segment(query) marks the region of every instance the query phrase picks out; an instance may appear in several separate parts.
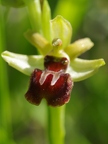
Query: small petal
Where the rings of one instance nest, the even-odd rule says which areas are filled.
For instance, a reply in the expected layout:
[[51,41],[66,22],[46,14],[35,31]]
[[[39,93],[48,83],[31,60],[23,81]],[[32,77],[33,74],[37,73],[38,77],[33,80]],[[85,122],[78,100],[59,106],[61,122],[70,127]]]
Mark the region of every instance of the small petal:
[[46,55],[52,48],[51,44],[40,34],[38,33],[33,32],[35,31],[29,30],[27,32],[26,31],[24,35],[29,42],[36,47],[41,54]]
[[51,31],[52,41],[57,38],[61,39],[63,43],[61,46],[61,49],[66,47],[70,42],[71,41],[72,29],[71,24],[61,16],[58,16],[49,22],[51,22]]
[[91,60],[84,60],[78,58],[74,59],[72,62],[71,60],[70,66],[67,71],[69,73],[70,73],[71,76],[74,82],[83,80],[91,76],[95,73],[97,72],[98,68],[104,65],[105,65],[105,63],[103,59]]
[[86,38],[78,40],[71,44],[66,47],[65,52],[69,55],[71,60],[77,57],[83,53],[88,50],[92,47],[93,47],[94,44],[93,43],[89,38]]
[[4,51],[1,55],[4,60],[11,66],[21,72],[27,75],[31,75],[31,74],[35,68],[43,69],[44,66],[43,65],[44,57],[40,55],[30,55],[30,56],[18,54],[13,53],[8,51]]

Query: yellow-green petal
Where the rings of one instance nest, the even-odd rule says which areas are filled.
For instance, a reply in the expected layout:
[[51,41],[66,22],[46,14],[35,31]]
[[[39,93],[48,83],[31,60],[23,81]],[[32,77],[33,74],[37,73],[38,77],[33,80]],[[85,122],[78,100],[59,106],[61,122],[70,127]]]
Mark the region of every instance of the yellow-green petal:
[[33,32],[35,31],[29,30],[27,32],[26,31],[24,35],[28,41],[37,48],[40,53],[40,54],[45,55],[49,52],[52,48],[51,44],[40,34],[38,33]]
[[89,60],[85,60],[77,58],[75,59],[72,61],[71,60],[70,66],[67,71],[71,75],[74,82],[83,80],[91,76],[95,73],[96,73],[99,68],[100,67],[104,65],[105,65],[105,63],[103,59]]
[[71,60],[77,57],[86,51],[93,47],[94,44],[93,43],[89,38],[82,38],[84,39],[80,39],[71,44],[66,47],[65,51],[69,56]]
[[43,65],[44,57],[41,55],[31,55],[27,56],[27,55],[16,54],[8,51],[4,51],[1,55],[4,60],[11,66],[17,70],[27,75],[31,75],[31,74],[35,68],[43,69]]

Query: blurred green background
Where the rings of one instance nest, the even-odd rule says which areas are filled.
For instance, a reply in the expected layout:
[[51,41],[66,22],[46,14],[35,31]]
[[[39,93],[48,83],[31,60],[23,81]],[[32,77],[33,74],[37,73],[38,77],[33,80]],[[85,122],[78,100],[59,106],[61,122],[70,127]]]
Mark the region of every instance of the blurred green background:
[[[78,39],[86,37],[90,37],[95,44],[92,49],[81,56],[82,58],[87,59],[104,58],[106,65],[99,70],[95,75],[88,79],[81,82],[75,83],[72,93],[70,102],[67,104],[66,111],[66,121],[65,125],[66,129],[66,133],[65,144],[108,144],[108,68],[107,64],[108,60],[108,1],[106,0],[48,0],[52,11],[52,18],[59,14],[71,22],[73,29],[73,33],[72,42]],[[30,104],[25,100],[24,95],[26,93],[29,83],[29,77],[22,74],[11,67],[10,67],[0,58],[0,144],[48,144],[46,132],[47,132],[47,110],[45,106],[45,102],[41,103],[38,107]],[[23,33],[29,29],[30,29],[30,25],[27,10],[25,7],[19,8],[13,8],[0,6],[1,29],[0,30],[0,52],[7,50],[17,53],[26,54],[36,54],[37,52],[35,48],[24,38]]]

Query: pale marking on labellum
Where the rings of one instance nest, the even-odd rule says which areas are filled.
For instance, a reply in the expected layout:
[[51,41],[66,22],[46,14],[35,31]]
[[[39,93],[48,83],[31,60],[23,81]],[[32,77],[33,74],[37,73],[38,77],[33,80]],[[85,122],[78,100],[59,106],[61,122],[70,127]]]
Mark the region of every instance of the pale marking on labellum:
[[53,77],[51,82],[51,86],[53,86],[57,81],[59,79],[62,72],[62,70],[61,70],[57,72],[53,72]]
[[44,72],[42,73],[39,81],[40,85],[43,85],[48,75],[51,74],[53,75],[51,83],[51,86],[53,86],[57,81],[59,79],[62,72],[62,70],[61,70],[57,72],[52,71],[48,70],[44,70],[46,71],[42,71]]

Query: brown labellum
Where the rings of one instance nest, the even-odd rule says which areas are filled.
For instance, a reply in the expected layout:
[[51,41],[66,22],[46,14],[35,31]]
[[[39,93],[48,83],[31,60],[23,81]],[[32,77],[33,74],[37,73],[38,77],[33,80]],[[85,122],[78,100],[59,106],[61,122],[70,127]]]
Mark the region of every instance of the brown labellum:
[[25,95],[26,99],[31,103],[37,105],[39,105],[41,101],[43,98],[47,100],[48,105],[55,106],[60,106],[66,103],[70,100],[70,96],[73,85],[73,83],[70,74],[66,73],[65,72],[66,69],[68,65],[68,60],[65,58],[58,58],[50,56],[46,56],[44,62],[45,70],[41,71],[43,70],[35,69],[33,72],[31,76],[30,85],[28,90],[26,94]]

